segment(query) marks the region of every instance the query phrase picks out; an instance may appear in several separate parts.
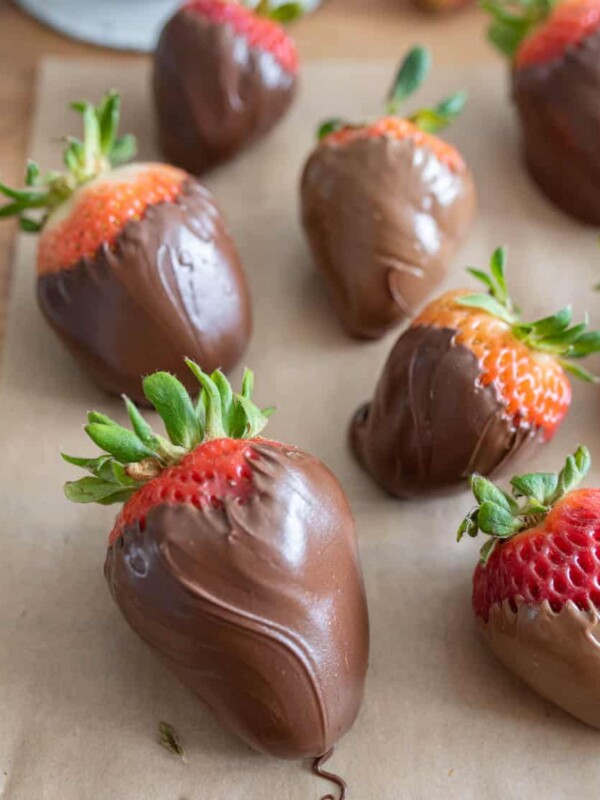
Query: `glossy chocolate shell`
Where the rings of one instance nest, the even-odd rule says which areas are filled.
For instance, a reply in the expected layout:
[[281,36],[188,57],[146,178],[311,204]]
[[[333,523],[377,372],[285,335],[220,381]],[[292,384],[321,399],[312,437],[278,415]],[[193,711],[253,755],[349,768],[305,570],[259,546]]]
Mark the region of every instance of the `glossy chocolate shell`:
[[131,525],[109,550],[104,571],[112,593],[128,623],[157,653],[176,676],[207,704],[219,718],[253,748],[285,759],[324,755],[353,724],[361,704],[368,659],[368,616],[352,515],[340,484],[322,463],[301,451],[270,443],[253,444],[256,457],[247,459],[255,488],[248,502],[227,501],[222,509],[201,510],[190,506],[158,506],[148,514],[143,524]]
[[43,313],[63,341],[96,383],[111,394],[125,393],[138,402],[144,403],[141,378],[160,369],[175,373],[189,389],[197,390],[197,382],[183,362],[185,356],[192,358],[208,373],[220,366],[225,372],[234,366],[244,351],[251,331],[250,299],[244,275],[232,240],[210,192],[197,181],[188,178],[175,201],[149,207],[141,220],[127,222],[113,247],[104,246],[92,259],[83,259],[71,268],[38,277],[38,299]]

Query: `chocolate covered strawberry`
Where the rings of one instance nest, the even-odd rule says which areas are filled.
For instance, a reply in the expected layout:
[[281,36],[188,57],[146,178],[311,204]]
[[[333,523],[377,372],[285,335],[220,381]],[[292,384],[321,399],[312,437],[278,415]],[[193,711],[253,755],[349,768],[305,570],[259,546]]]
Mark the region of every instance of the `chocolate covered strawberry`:
[[268,416],[252,402],[252,373],[246,372],[240,394],[234,393],[221,371],[206,376],[194,362],[186,362],[202,390],[195,404],[175,376],[156,372],[144,380],[145,395],[163,419],[167,436],[156,435],[131,402],[126,400],[133,431],[125,428],[101,414],[91,412],[85,432],[106,453],[95,459],[64,458],[86,469],[92,474],[65,487],[67,498],[76,502],[123,503],[109,538],[105,575],[114,598],[131,627],[147,642],[181,681],[193,690],[223,721],[255,749],[284,758],[323,757],[353,724],[361,702],[368,657],[368,619],[354,525],[348,502],[338,481],[320,461],[295,447],[260,437]]
[[568,460],[560,473],[539,473],[520,475],[512,479],[510,495],[479,475],[474,475],[471,482],[477,505],[459,526],[458,539],[483,533],[490,537],[481,550],[481,558],[473,577],[473,606],[479,627],[492,650],[508,667],[539,693],[588,724],[600,729],[600,489],[577,489],[590,466],[590,455],[586,447],[580,447]]
[[422,47],[415,47],[403,61],[390,95],[385,117],[356,125],[332,119],[320,128],[320,140],[305,165],[301,183],[302,222],[317,266],[322,273],[338,316],[350,335],[376,339],[411,315],[444,276],[450,259],[468,232],[477,202],[472,176],[459,151],[435,135],[455,118],[464,106],[466,95],[460,91],[432,108],[421,109],[408,116],[399,115],[404,102],[423,82],[431,65],[429,55]]
[[550,439],[566,415],[572,399],[568,372],[583,379],[594,380],[576,361],[600,349],[600,332],[587,332],[585,322],[571,327],[572,313],[568,307],[551,316],[531,323],[523,322],[509,297],[504,274],[505,251],[499,248],[493,255],[489,274],[477,269],[469,270],[489,291],[482,295],[465,289],[448,292],[430,303],[400,337],[388,358],[371,403],[360,408],[351,424],[351,443],[357,459],[379,484],[392,494],[404,498],[425,493],[443,493],[460,486],[474,472],[493,474],[524,450]]
[[120,97],[111,91],[95,109],[90,103],[75,103],[72,107],[84,116],[84,141],[70,138],[64,156],[67,172],[41,174],[35,162],[28,165],[25,190],[13,190],[0,183],[0,190],[9,200],[0,210],[0,217],[17,215],[25,231],[40,231],[37,265],[37,292],[41,310],[57,334],[98,384],[111,393],[126,393],[143,402],[141,376],[157,369],[171,370],[192,386],[188,371],[181,368],[183,355],[193,356],[205,369],[231,368],[242,354],[250,334],[251,322],[249,294],[235,247],[212,196],[207,189],[180,169],[158,163],[122,164],[135,153],[135,141],[132,136],[117,137]]
[[280,23],[288,21],[301,13],[300,3],[286,3],[275,8],[269,0],[262,0],[254,10],[235,0],[190,0],[179,9],[166,25],[160,37],[154,60],[154,92],[160,143],[164,153],[169,160],[195,174],[201,174],[211,167],[228,159],[270,131],[287,111],[295,95],[299,62],[295,45]]
[[508,2],[486,0],[484,6],[494,18],[489,33],[491,41],[511,60],[513,95],[521,122],[525,159],[531,175],[546,195],[564,211],[586,222],[600,224],[600,146],[597,134],[600,121],[600,0],[567,0],[563,2],[548,0],[520,0]]

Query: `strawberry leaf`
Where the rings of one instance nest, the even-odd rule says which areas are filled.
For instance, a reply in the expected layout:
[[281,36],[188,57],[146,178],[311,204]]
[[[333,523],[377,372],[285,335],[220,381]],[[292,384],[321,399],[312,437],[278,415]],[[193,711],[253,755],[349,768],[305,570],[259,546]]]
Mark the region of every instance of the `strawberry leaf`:
[[136,490],[135,488],[124,488],[115,483],[109,482],[96,477],[84,477],[77,481],[66,483],[64,487],[65,496],[72,502],[81,503],[98,503],[104,505],[108,505],[117,503],[121,503],[128,499]]
[[507,511],[512,512],[514,508],[514,502],[498,487],[493,482],[478,474],[474,474],[471,479],[471,487],[474,495],[479,504],[486,502],[494,503]]
[[475,537],[480,531],[487,534],[491,537],[481,550],[481,559],[484,564],[496,545],[490,543],[509,539],[517,533],[539,524],[555,503],[579,485],[591,467],[591,459],[589,450],[581,445],[574,454],[568,456],[564,466],[560,473],[532,473],[515,476],[511,481],[512,497],[501,490],[490,481],[476,474],[472,477],[471,484],[478,505],[468,513],[460,525],[457,535],[457,541],[461,540],[465,534]]
[[317,139],[321,140],[329,135],[346,127],[346,126],[342,118],[332,118],[321,123],[317,132]]
[[157,457],[156,453],[141,442],[134,432],[116,424],[110,425],[94,423],[85,426],[85,431],[95,444],[124,464],[137,462],[150,457]]
[[[0,193],[13,201],[0,207],[0,218],[15,216],[19,218],[22,231],[37,232],[43,228],[49,213],[68,199],[79,186],[115,166],[128,160],[135,154],[135,139],[129,135],[115,139],[119,116],[120,97],[114,92],[109,92],[97,107],[86,101],[72,103],[70,107],[83,116],[84,132],[83,140],[67,136],[63,159],[67,171],[63,173],[50,171],[42,176],[38,165],[32,161],[28,161],[24,181],[25,189],[15,189],[0,183]],[[37,221],[23,215],[32,209],[44,209],[45,213]]]
[[208,375],[203,372],[199,366],[189,359],[184,359],[187,365],[201,384],[205,397],[206,419],[204,433],[204,438],[209,439],[222,438],[227,435],[225,430],[222,409],[221,396],[217,387]]
[[429,53],[423,46],[417,46],[411,49],[401,64],[388,97],[388,112],[392,115],[397,114],[403,102],[418,89],[426,78],[431,66],[431,58]]
[[450,125],[454,119],[462,113],[467,100],[467,93],[463,91],[459,91],[442,101],[433,108],[423,108],[412,114],[407,118],[419,128],[428,133],[437,133]]
[[137,140],[133,135],[127,134],[116,139],[109,153],[109,160],[112,167],[116,167],[132,160],[137,155]]
[[555,4],[557,0],[484,0],[480,4],[483,9],[489,13],[492,18],[492,22],[488,30],[488,38],[502,53],[512,59],[516,54],[522,42],[535,27],[547,17]]
[[457,534],[457,541],[461,541],[461,540],[465,534],[471,537],[476,537],[479,531],[478,519],[479,507],[477,507],[468,513],[460,525]]
[[515,497],[526,497],[529,501],[533,499],[545,505],[549,503],[554,495],[558,484],[558,476],[554,473],[532,473],[513,477],[510,482],[513,489],[513,493]]
[[301,3],[297,2],[289,2],[272,9],[269,13],[269,18],[281,24],[288,23],[297,19],[303,15],[304,9]]
[[506,538],[512,536],[523,527],[522,523],[509,511],[504,507],[490,501],[485,500],[479,507],[478,520],[479,529],[483,532],[501,538]]
[[30,159],[28,159],[26,168],[25,181],[25,185],[29,187],[35,185],[40,175],[40,169],[37,163]]
[[475,294],[460,297],[456,299],[457,304],[469,307],[480,309],[504,321],[511,326],[514,322],[514,316],[500,303],[494,298],[489,295]]
[[481,564],[485,566],[498,544],[498,539],[494,538],[489,538],[484,544],[481,548],[480,553],[480,560]]
[[144,392],[161,416],[170,441],[155,433],[133,403],[124,395],[124,400],[133,430],[129,430],[102,413],[93,411],[88,413],[88,423],[85,427],[86,433],[105,453],[97,458],[80,458],[62,454],[66,462],[91,472],[92,476],[65,485],[66,496],[75,502],[97,502],[103,504],[124,502],[142,485],[158,476],[164,468],[178,463],[185,455],[203,442],[219,437],[242,438],[254,438],[265,428],[272,409],[262,411],[252,402],[253,374],[247,369],[244,374],[241,394],[235,393],[221,371],[217,370],[209,377],[193,361],[186,359],[186,364],[199,381],[200,391],[196,408],[184,386],[171,374],[164,372],[155,373],[144,380]]
[[202,435],[190,396],[185,388],[177,378],[167,372],[158,372],[145,378],[143,382],[143,390],[146,397],[152,404],[162,418],[170,441],[175,445],[191,451],[201,440]]

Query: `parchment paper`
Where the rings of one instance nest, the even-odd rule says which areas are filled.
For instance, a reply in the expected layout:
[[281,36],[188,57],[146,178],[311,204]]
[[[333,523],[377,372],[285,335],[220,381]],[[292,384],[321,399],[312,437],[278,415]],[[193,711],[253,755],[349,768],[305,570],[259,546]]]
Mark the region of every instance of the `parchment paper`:
[[[366,699],[355,728],[341,743],[330,766],[347,778],[354,800],[478,800],[596,798],[600,781],[600,734],[572,719],[525,688],[490,656],[476,634],[470,606],[470,581],[479,542],[454,543],[454,530],[471,503],[467,492],[449,499],[404,503],[387,498],[353,462],[346,445],[346,424],[358,404],[369,396],[394,336],[375,344],[357,344],[343,335],[314,272],[297,218],[297,177],[319,119],[342,113],[355,118],[376,112],[395,65],[338,62],[305,64],[301,97],[289,117],[266,141],[208,179],[226,214],[249,276],[256,312],[255,334],[246,361],[256,372],[259,402],[279,407],[268,432],[317,454],[336,472],[348,492],[357,520],[371,612],[372,652]],[[0,388],[0,797],[4,800],[318,800],[328,788],[301,764],[280,762],[250,752],[220,726],[160,664],[128,628],[112,602],[101,571],[114,508],[70,506],[62,497],[61,484],[75,473],[59,460],[59,448],[81,455],[95,451],[81,430],[86,410],[93,407],[121,417],[120,404],[95,390],[41,320],[34,298],[34,237],[19,242]],[[588,308],[593,324],[600,325],[599,300],[590,290],[600,273],[596,234],[553,210],[529,182],[519,163],[516,131],[501,69],[471,69],[436,72],[420,100],[437,99],[463,85],[471,92],[468,110],[450,133],[474,168],[482,203],[478,222],[446,285],[463,285],[463,264],[485,264],[497,243],[510,244],[510,284],[527,315],[541,315],[571,301],[579,316]],[[147,72],[140,65],[51,60],[41,71],[32,153],[46,166],[59,165],[62,133],[77,131],[78,120],[64,109],[70,98],[98,98],[106,87],[118,87],[124,95],[124,127],[139,135],[142,158],[155,157]],[[577,385],[572,412],[556,438],[533,462],[534,467],[554,468],[580,440],[589,443],[598,459],[589,484],[600,483],[600,389]],[[187,749],[187,765],[156,744],[159,719],[174,724]]]

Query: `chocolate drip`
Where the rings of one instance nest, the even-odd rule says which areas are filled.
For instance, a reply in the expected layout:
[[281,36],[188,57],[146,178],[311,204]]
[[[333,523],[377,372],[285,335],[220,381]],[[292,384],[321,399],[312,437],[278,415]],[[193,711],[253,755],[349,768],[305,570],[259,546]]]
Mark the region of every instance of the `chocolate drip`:
[[72,268],[38,277],[38,300],[46,318],[73,354],[101,387],[112,394],[126,393],[139,403],[145,402],[141,385],[141,377],[157,370],[167,370],[177,375],[191,391],[198,384],[182,362],[185,355],[193,359],[209,372],[218,367],[228,370],[234,366],[245,349],[251,330],[250,300],[243,272],[232,240],[209,191],[194,179],[185,182],[176,201],[149,207],[142,220],[128,222],[113,247],[104,246],[93,259],[84,259]]
[[467,167],[455,172],[432,152],[408,139],[399,141],[388,136],[375,139],[355,141],[341,146],[324,142],[313,151],[304,169],[301,185],[302,220],[316,264],[323,275],[338,316],[349,333],[358,337],[377,338],[413,314],[429,294],[443,279],[450,259],[467,234],[476,208],[476,195],[472,176]]
[[590,224],[600,225],[600,146],[598,135],[600,128],[600,30],[574,46],[568,48],[563,56],[547,63],[516,69],[512,74],[513,95],[520,117],[526,162],[531,175],[547,196],[564,211]]
[[350,426],[350,439],[353,452],[362,465],[380,485],[393,495],[406,498],[423,494],[446,493],[460,488],[472,473],[495,474],[525,448],[543,441],[542,433],[535,429],[516,427],[507,415],[492,386],[483,387],[480,382],[480,367],[476,357],[468,348],[455,342],[456,331],[426,326],[410,328],[399,338],[388,359],[370,405],[360,408]]
[[271,53],[251,46],[229,26],[211,24],[191,10],[183,8],[174,15],[163,30],[157,47],[154,64],[154,90],[160,145],[169,160],[194,174],[201,174],[211,167],[230,158],[242,149],[266,134],[287,111],[295,95],[296,77],[281,66]]
[[[334,752],[335,748],[331,748],[329,751],[314,760],[312,767],[314,774],[333,783],[340,788],[340,794],[338,800],[345,800],[348,788],[346,782],[339,776],[323,769],[323,765],[330,759]],[[322,800],[336,800],[333,794],[328,794],[323,796]]]
[[155,650],[172,672],[210,707],[223,722],[255,749],[283,758],[308,758],[329,750],[353,724],[361,703],[368,658],[368,616],[352,516],[340,484],[323,464],[297,449],[263,442],[252,446],[255,457],[246,460],[252,472],[253,492],[248,502],[225,501],[223,508],[202,510],[186,505],[160,505],[149,512],[144,522],[131,525],[108,551],[105,574],[114,598],[131,627]]

